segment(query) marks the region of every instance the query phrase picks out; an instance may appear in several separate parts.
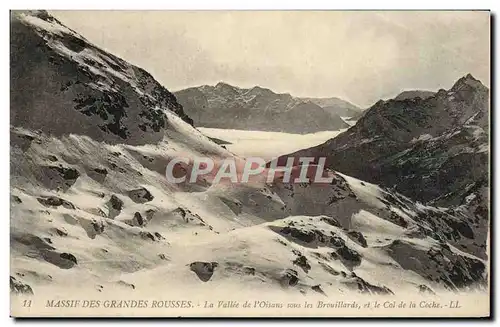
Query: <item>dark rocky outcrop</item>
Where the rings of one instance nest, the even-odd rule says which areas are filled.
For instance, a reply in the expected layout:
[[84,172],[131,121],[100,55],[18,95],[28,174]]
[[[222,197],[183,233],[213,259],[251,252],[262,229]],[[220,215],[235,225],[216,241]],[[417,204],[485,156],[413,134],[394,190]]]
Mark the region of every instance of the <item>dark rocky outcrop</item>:
[[347,232],[348,237],[360,245],[365,248],[368,246],[367,243],[367,242],[362,233],[357,231],[352,230],[352,231]]
[[34,293],[32,289],[29,285],[17,280],[14,276],[10,276],[10,292],[19,295],[21,294],[26,295],[33,295]]
[[470,257],[458,254],[446,248],[435,248],[433,247],[426,251],[419,248],[406,241],[396,240],[386,247],[387,252],[403,269],[412,270],[428,280],[442,283],[448,288],[452,290],[457,290],[472,285],[480,285],[486,283],[484,276],[486,269],[485,265],[482,261]]
[[58,166],[41,166],[37,177],[41,183],[49,189],[55,190],[59,189],[65,191],[69,189],[76,181],[81,174],[75,169],[70,167]]
[[63,206],[64,208],[71,209],[75,209],[75,206],[70,202],[61,198],[54,196],[48,196],[50,197],[41,198],[37,198],[38,202],[47,207],[56,207]]
[[308,273],[311,268],[311,265],[309,264],[307,259],[306,256],[302,255],[300,252],[296,251],[295,253],[297,256],[295,260],[293,260],[293,264],[302,268],[305,273]]
[[154,198],[153,196],[146,188],[142,187],[142,188],[131,190],[127,192],[128,196],[135,202],[138,203],[145,203],[150,201]]
[[286,269],[283,273],[280,280],[281,284],[286,287],[290,286],[292,287],[297,285],[299,281],[299,279],[297,271],[293,269]]
[[332,258],[337,259],[339,259],[343,264],[345,266],[350,270],[354,270],[353,269],[361,264],[362,258],[360,254],[354,250],[347,247],[348,246],[342,245],[344,246],[339,247],[336,251],[331,253]]
[[436,295],[436,293],[429,287],[426,285],[422,284],[417,286],[419,293],[424,294]]
[[75,256],[73,254],[69,253],[64,253],[66,252],[61,253],[54,251],[43,251],[42,254],[44,260],[52,264],[57,266],[62,269],[70,269],[77,265],[77,260]]
[[205,282],[209,281],[213,274],[215,269],[219,266],[217,262],[198,262],[198,261],[190,264],[190,270],[194,272],[198,277],[201,281]]
[[106,205],[107,205],[109,212],[108,217],[112,219],[119,215],[120,214],[124,204],[122,200],[117,196],[116,195],[112,195]]

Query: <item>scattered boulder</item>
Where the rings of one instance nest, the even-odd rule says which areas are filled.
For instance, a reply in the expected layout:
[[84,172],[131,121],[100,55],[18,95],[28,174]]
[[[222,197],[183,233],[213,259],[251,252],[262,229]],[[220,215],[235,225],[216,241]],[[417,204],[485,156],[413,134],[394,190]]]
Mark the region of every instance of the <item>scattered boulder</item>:
[[308,273],[311,268],[310,264],[308,262],[307,258],[299,252],[297,257],[293,262],[293,264],[298,266],[302,268],[306,274],[307,273]]
[[352,240],[358,244],[365,248],[368,247],[367,241],[366,240],[361,232],[355,231],[349,231],[347,234],[351,240]]
[[326,217],[322,217],[321,220],[322,221],[332,226],[340,228],[342,227],[338,220],[332,217],[330,217],[324,216]]
[[336,259],[340,259],[340,260],[343,264],[347,268],[352,271],[355,267],[359,266],[361,263],[362,258],[360,254],[354,250],[351,249],[344,245],[336,250],[336,252],[331,252],[331,256]]
[[146,209],[145,216],[146,214],[146,218],[149,222],[149,220],[153,219],[154,216],[156,212],[156,210],[152,209],[148,209],[147,211]]
[[248,275],[255,275],[256,270],[254,269],[256,268],[250,267],[243,267],[243,272]]
[[325,292],[321,289],[321,285],[314,285],[316,286],[312,286],[311,289],[318,293],[323,294],[321,295],[327,296]]
[[41,166],[40,171],[39,179],[47,188],[52,189],[60,189],[65,191],[71,187],[76,181],[81,174],[76,169],[69,167],[65,167],[61,166]]
[[417,286],[419,293],[424,294],[436,295],[436,293],[429,287],[426,285],[422,284]]
[[59,253],[55,251],[45,251],[41,253],[44,259],[44,260],[48,262],[57,266],[62,269],[70,269],[77,265],[77,260],[75,256],[69,253]]
[[155,232],[154,234],[157,239],[160,240],[165,240],[165,239],[159,232]]
[[134,215],[134,223],[135,223],[139,226],[143,226],[145,223],[145,221],[142,216],[139,212],[135,212]]
[[107,205],[109,211],[108,216],[111,219],[113,219],[120,214],[123,207],[124,203],[118,196],[114,195],[112,195],[106,205]]
[[297,271],[292,269],[286,269],[281,278],[281,280],[280,280],[282,285],[288,287],[288,286],[292,286],[292,287],[297,285],[299,280]]
[[61,253],[60,256],[61,258],[69,260],[73,262],[75,263],[73,264],[77,264],[77,260],[75,256],[69,253]]
[[108,173],[107,169],[103,168],[96,168],[89,170],[87,173],[88,176],[94,180],[100,183],[104,182],[105,179]]
[[195,272],[199,279],[205,282],[209,281],[213,274],[216,267],[218,267],[218,263],[216,262],[198,262],[198,261],[190,264],[190,270],[194,272]]
[[95,239],[97,235],[101,234],[103,233],[105,228],[105,224],[102,220],[92,219],[91,220],[83,218],[80,218],[79,221],[80,224],[87,234],[88,238]]
[[18,196],[12,195],[11,198],[11,203],[19,204],[23,202],[22,201]]
[[122,286],[128,288],[135,289],[135,285],[131,283],[126,282],[122,280],[120,280],[116,283],[120,286]]
[[37,198],[38,202],[47,207],[57,207],[62,206],[68,209],[75,209],[75,206],[70,202],[61,198],[54,196],[48,196],[50,197],[41,198]]
[[155,240],[156,242],[156,239],[154,235],[150,232],[146,231],[140,231],[139,233],[140,237],[144,239],[148,239],[154,242]]
[[61,228],[57,228],[53,229],[55,233],[59,236],[64,237],[68,236],[68,233],[66,229],[62,227]]
[[145,203],[150,201],[154,198],[152,194],[145,188],[138,188],[140,189],[136,189],[129,191],[128,192],[128,196],[136,203]]

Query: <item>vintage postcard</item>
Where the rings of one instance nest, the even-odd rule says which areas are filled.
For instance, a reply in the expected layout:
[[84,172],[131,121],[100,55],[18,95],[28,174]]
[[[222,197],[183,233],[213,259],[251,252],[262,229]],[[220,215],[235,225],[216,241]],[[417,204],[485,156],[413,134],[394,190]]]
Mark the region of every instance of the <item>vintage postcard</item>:
[[11,317],[490,317],[490,11],[70,11],[28,10],[10,12],[10,273]]

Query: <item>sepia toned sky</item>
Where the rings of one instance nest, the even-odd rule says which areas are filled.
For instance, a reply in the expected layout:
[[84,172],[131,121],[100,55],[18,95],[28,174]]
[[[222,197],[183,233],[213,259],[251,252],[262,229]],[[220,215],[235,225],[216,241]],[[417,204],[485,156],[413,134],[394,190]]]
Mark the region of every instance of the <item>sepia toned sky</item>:
[[247,11],[231,12],[217,11],[197,12],[175,11],[50,11],[54,16],[95,44],[148,71],[170,91],[205,84],[215,84],[220,81],[242,87],[262,86],[281,93],[290,93],[295,96],[326,97],[337,96],[365,108],[382,99],[392,97],[407,89],[434,90],[451,87],[458,78],[469,72],[489,87],[489,12],[454,11],[446,12],[429,11],[425,12],[324,11],[320,12],[300,11]]

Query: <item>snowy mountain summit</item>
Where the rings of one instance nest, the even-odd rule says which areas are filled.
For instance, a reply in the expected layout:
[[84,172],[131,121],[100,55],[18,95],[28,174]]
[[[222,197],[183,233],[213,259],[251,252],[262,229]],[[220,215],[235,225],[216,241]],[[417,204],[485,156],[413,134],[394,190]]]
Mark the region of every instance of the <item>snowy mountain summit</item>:
[[219,81],[215,86],[207,85],[185,89],[175,92],[175,95],[182,104],[189,116],[193,118],[197,126],[217,128],[263,131],[273,131],[302,134],[323,131],[332,131],[350,127],[340,117],[350,117],[362,111],[360,109],[346,101],[336,98],[297,98],[287,93],[283,94],[275,93],[269,89],[258,86],[246,89],[233,86]]

